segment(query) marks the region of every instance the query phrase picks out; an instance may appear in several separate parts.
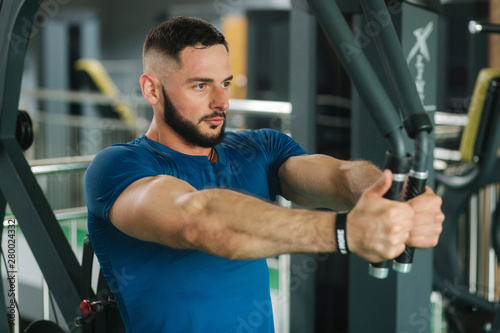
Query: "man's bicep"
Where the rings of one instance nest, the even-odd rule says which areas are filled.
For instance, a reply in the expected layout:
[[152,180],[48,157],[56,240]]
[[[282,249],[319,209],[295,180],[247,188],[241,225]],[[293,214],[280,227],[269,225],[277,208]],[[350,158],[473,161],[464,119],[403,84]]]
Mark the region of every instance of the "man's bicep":
[[280,183],[283,196],[294,203],[304,207],[310,207],[315,206],[308,196],[308,188],[312,185],[310,172],[314,170],[307,170],[308,165],[307,161],[310,155],[300,155],[288,158],[280,167],[279,172]]
[[132,237],[147,241],[159,243],[173,247],[180,248],[188,247],[182,236],[185,223],[182,212],[179,208],[179,201],[184,196],[196,191],[193,187],[186,182],[170,176],[164,175],[148,177],[137,180],[125,189],[119,196],[113,204],[109,212],[109,219],[113,225],[126,234]]

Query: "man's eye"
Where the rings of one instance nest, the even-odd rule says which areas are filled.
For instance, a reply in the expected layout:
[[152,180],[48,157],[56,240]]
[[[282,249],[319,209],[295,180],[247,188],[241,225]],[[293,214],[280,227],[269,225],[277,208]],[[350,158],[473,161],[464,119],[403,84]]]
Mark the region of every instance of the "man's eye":
[[205,83],[201,83],[197,85],[196,84],[195,89],[200,90],[205,89],[203,88],[207,85]]
[[231,82],[229,81],[227,81],[225,82],[221,85],[225,88],[229,87],[231,84]]

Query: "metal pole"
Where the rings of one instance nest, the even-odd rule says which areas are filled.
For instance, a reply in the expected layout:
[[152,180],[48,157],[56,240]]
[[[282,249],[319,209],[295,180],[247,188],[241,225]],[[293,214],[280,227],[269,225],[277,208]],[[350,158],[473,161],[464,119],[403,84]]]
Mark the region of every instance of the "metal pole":
[[[307,151],[313,154],[316,150],[316,29],[316,23],[313,15],[298,8],[293,7],[290,13],[290,86],[289,98],[293,107],[291,123],[291,136]],[[292,254],[290,260],[290,333],[313,332],[315,323],[315,280],[316,272],[311,272],[306,275],[301,271],[303,263],[315,260],[312,255],[304,254]]]

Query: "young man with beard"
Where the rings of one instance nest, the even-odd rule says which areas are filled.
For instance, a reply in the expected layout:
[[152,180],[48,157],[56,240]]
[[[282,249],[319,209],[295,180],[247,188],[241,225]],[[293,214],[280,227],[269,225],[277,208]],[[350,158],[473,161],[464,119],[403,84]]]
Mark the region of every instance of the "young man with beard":
[[[336,226],[347,223],[345,240],[350,251],[372,263],[394,258],[404,250],[406,244],[421,248],[433,247],[437,244],[444,217],[440,209],[441,201],[428,187],[425,193],[405,203],[388,200],[382,197],[391,185],[391,174],[363,161],[343,161],[321,155],[308,155],[287,135],[268,129],[225,133],[224,128],[232,75],[229,64],[228,47],[223,35],[207,22],[193,18],[177,17],[161,24],[149,33],[145,41],[143,56],[144,74],[139,78],[143,94],[154,110],[154,117],[146,134],[129,143],[111,146],[97,155],[86,173],[85,192],[89,213],[89,233],[100,264],[116,298],[127,332],[236,332],[249,327],[246,322],[251,314],[270,307],[268,271],[264,258],[285,253],[333,252],[337,250]],[[274,332],[272,311],[261,311],[262,320],[251,325],[254,332]],[[279,194],[306,208],[328,208],[333,211],[282,208],[272,203]],[[349,214],[336,214],[337,210],[350,210]]]

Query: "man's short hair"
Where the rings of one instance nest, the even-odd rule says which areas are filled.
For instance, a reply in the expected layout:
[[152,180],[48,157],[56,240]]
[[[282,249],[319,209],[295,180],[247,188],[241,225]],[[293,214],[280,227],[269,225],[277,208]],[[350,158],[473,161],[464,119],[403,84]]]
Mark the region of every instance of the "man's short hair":
[[155,51],[162,55],[170,57],[179,62],[180,58],[179,54],[185,47],[194,47],[201,44],[202,49],[214,45],[221,44],[225,46],[226,50],[228,49],[228,44],[223,34],[207,21],[198,18],[178,16],[168,20],[155,27],[147,34],[143,49],[143,58],[148,52]]

